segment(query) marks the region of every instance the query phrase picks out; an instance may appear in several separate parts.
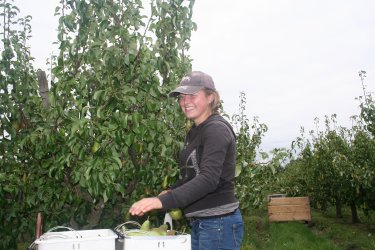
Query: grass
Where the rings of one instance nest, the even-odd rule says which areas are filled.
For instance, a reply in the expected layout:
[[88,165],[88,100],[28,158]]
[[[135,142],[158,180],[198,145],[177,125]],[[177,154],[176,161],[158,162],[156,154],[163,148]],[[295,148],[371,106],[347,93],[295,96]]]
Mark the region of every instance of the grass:
[[318,213],[317,211],[313,211],[312,214],[315,225],[312,229],[315,234],[322,236],[327,237],[342,249],[352,250],[363,249],[375,250],[375,223],[373,218],[367,218],[362,214],[361,219],[362,223],[351,224],[350,210],[344,211],[344,217],[340,219],[335,218],[333,210],[329,210],[326,214]]
[[267,243],[263,249],[282,249],[289,250],[287,249],[300,250],[300,249],[323,250],[340,249],[334,243],[327,239],[319,236],[313,233],[307,225],[299,222],[291,222],[287,223],[272,223],[270,226],[270,230],[271,240]]
[[267,211],[258,210],[253,212],[250,216],[244,216],[245,226],[245,236],[241,250],[265,249],[295,250],[305,249],[308,250],[369,250],[375,250],[375,224],[374,220],[364,217],[365,223],[352,224],[350,221],[350,210],[344,211],[344,218],[340,219],[335,218],[333,211],[323,214],[316,211],[312,211],[312,223],[308,224],[301,222],[280,222],[268,223]]

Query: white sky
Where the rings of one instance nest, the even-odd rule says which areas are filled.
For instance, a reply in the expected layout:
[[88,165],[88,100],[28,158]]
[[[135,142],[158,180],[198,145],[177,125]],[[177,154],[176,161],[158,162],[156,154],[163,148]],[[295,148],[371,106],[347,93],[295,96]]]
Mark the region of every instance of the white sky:
[[[197,24],[199,29],[192,34],[190,55],[193,60],[193,69],[204,71],[212,76],[224,102],[224,108],[229,114],[238,113],[239,97],[241,91],[245,92],[247,100],[246,111],[250,121],[255,116],[259,117],[259,121],[266,124],[269,129],[263,139],[262,149],[267,150],[277,147],[289,147],[291,142],[299,135],[301,125],[307,131],[315,128],[314,117],[324,120],[324,115],[337,114],[339,125],[351,127],[350,116],[359,114],[359,103],[355,98],[363,94],[358,71],[363,70],[367,71],[366,84],[369,91],[374,91],[375,67],[375,1],[369,0],[236,0],[229,1],[214,0],[195,0],[193,19]],[[16,0],[15,4],[21,9],[21,16],[29,15],[33,16],[32,25],[32,37],[30,41],[31,53],[36,58],[35,67],[47,70],[45,63],[53,50],[52,42],[56,40],[57,19],[54,15],[54,10],[60,0]]]

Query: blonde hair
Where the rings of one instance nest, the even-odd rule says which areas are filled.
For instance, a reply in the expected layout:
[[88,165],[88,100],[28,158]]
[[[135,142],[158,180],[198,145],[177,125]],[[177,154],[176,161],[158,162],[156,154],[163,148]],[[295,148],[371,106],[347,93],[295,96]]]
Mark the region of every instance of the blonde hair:
[[210,104],[210,106],[212,113],[218,113],[221,108],[222,108],[222,104],[221,102],[219,93],[215,90],[210,89],[206,88],[205,87],[204,91],[206,95],[206,96],[213,95],[213,100]]

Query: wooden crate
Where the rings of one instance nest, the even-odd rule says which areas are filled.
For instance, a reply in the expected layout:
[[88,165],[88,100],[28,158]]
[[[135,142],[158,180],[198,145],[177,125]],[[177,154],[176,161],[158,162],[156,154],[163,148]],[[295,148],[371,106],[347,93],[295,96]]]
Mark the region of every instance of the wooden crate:
[[311,215],[309,199],[308,197],[278,197],[276,198],[270,198],[268,204],[268,208],[269,222],[284,221],[302,221],[311,222]]

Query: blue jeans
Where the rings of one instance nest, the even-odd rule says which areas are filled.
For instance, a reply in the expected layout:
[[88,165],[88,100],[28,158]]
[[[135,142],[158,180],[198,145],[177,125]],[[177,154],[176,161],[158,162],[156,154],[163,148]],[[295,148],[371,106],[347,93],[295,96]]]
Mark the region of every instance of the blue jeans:
[[242,218],[239,208],[234,213],[224,216],[220,217],[208,218],[201,218],[191,219],[190,224],[192,228],[192,232],[191,236],[192,240],[192,250],[239,250],[242,242],[244,231],[244,227]]

